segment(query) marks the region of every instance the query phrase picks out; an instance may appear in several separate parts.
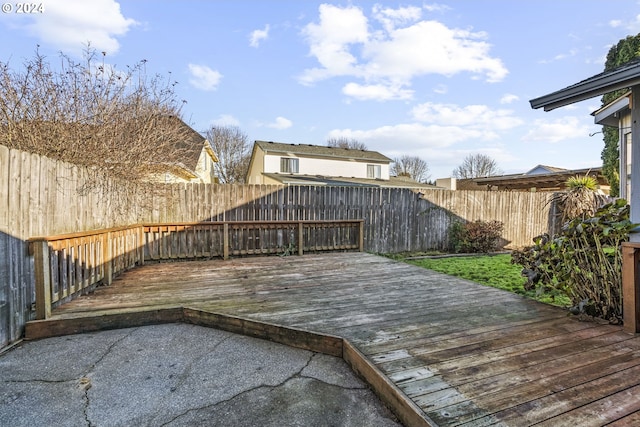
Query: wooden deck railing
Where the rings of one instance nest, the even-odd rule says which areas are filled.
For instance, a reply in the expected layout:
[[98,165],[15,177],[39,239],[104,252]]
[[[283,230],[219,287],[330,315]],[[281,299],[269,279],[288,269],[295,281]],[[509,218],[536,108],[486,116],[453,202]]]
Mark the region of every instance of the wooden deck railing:
[[273,221],[148,224],[45,237],[30,238],[30,247],[34,256],[36,289],[36,315],[39,320],[50,317],[52,307],[89,291],[99,284],[110,284],[115,276],[127,269],[151,260],[172,260],[222,257],[226,259],[233,255],[301,254],[308,252],[343,250],[363,250],[363,220],[330,221]]
[[36,301],[36,314],[38,319],[44,319],[50,316],[52,306],[57,303],[74,297],[89,290],[98,283],[110,284],[114,276],[127,269],[145,261],[142,252],[143,230],[141,226],[124,227],[44,237],[30,238],[30,247],[34,256]]

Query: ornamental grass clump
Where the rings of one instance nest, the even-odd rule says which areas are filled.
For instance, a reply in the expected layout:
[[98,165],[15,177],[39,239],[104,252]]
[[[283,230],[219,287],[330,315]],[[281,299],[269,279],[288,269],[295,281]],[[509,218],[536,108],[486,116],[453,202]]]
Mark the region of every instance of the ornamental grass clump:
[[636,225],[629,221],[629,207],[625,200],[620,199],[606,205],[595,211],[593,216],[585,218],[578,216],[567,223],[562,232],[552,238],[547,235],[534,237],[534,245],[512,254],[512,263],[521,265],[523,274],[528,278],[525,288],[531,289],[536,288],[540,291],[559,290],[571,299],[573,306],[569,310],[575,314],[584,314],[608,320],[611,323],[618,324],[622,322],[622,306],[621,283],[622,268],[621,243],[628,240],[629,233]]
[[595,212],[598,206],[598,198],[596,193],[597,189],[597,183],[596,179],[588,175],[571,177],[567,179],[566,184],[568,191],[564,193],[560,193],[559,199],[559,203],[562,214],[562,222],[566,222],[578,217],[586,218],[592,216]]

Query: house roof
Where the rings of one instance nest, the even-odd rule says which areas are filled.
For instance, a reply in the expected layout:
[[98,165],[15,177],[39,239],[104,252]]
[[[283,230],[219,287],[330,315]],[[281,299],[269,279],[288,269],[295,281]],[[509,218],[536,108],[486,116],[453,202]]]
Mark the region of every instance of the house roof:
[[276,173],[263,173],[263,175],[286,185],[315,185],[338,186],[365,187],[407,188],[437,188],[429,184],[425,184],[403,177],[392,177],[388,180],[372,179],[349,177],[331,177],[316,175],[284,174]]
[[275,153],[288,155],[329,158],[348,160],[373,162],[380,163],[389,163],[393,160],[375,151],[348,149],[314,145],[300,144],[289,144],[267,141],[255,141],[255,146],[259,147],[266,153]]
[[554,172],[539,174],[514,174],[471,179],[473,182],[479,185],[484,185],[500,187],[506,189],[520,189],[541,188],[564,188],[566,180],[570,177],[590,175],[597,179],[598,183],[602,185],[606,185],[606,180],[602,174],[602,167],[594,167],[592,168],[569,170],[565,169]]
[[535,175],[545,173],[553,173],[565,171],[568,169],[544,165],[538,165],[523,174],[526,175]]
[[209,143],[203,136],[192,128],[179,118],[175,116],[167,116],[168,125],[177,125],[179,130],[176,134],[174,145],[183,153],[182,162],[179,162],[179,166],[195,171],[201,153],[204,148],[214,161],[218,160]]
[[596,75],[570,86],[535,99],[530,100],[531,107],[535,109],[542,108],[546,111],[548,111],[611,92],[640,84],[640,59],[637,59],[623,65]]

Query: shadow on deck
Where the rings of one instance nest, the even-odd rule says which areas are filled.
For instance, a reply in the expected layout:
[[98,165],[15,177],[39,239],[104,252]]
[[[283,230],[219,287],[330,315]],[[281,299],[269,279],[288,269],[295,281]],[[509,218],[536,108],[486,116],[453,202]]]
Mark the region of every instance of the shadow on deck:
[[492,425],[522,426],[529,425],[569,426],[634,425],[640,421],[640,339],[613,326],[580,321],[567,317],[566,311],[491,288],[365,253],[332,253],[315,255],[149,264],[122,274],[114,283],[55,309],[51,319],[27,323],[26,334],[28,339],[98,330],[170,322],[187,322],[267,339],[298,347],[342,357],[362,376],[407,426]]

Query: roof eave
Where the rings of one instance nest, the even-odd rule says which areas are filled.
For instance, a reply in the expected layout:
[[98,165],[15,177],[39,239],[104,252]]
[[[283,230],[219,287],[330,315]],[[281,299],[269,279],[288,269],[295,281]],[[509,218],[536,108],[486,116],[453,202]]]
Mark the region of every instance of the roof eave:
[[619,115],[625,110],[629,109],[630,103],[629,95],[626,94],[591,114],[594,116],[594,123],[607,126],[615,127],[619,127]]
[[576,84],[544,96],[529,101],[533,109],[544,108],[544,111],[548,111],[608,93],[620,89],[631,87],[640,84],[640,72],[637,67],[630,67],[617,72],[605,73],[593,77]]

